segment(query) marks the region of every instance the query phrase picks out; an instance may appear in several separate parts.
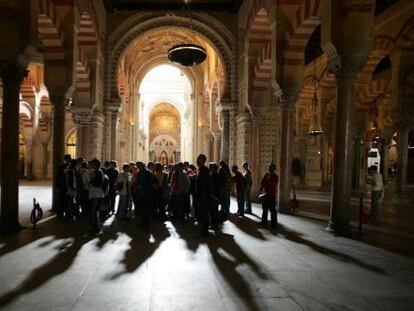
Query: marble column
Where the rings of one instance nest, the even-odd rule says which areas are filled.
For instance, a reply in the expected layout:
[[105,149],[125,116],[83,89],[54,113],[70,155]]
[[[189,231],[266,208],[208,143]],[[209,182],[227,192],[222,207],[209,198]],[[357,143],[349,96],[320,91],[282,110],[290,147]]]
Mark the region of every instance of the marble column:
[[293,94],[286,94],[284,100],[282,100],[281,105],[282,111],[281,115],[282,119],[281,138],[281,143],[280,168],[279,191],[279,206],[278,208],[281,213],[291,213],[290,202],[290,193],[292,180],[291,175],[292,146],[292,136],[293,132],[292,123],[292,109],[297,97],[297,93]]
[[220,158],[221,140],[221,133],[219,132],[215,132],[213,133],[214,143],[214,161],[217,163],[219,163],[221,159]]
[[350,229],[350,209],[353,159],[353,150],[352,146],[353,142],[354,130],[353,122],[355,110],[355,93],[354,80],[358,71],[364,61],[358,57],[352,58],[352,56],[343,55],[341,59],[337,57],[329,62],[329,66],[336,76],[337,90],[336,125],[335,135],[334,154],[332,194],[330,220],[327,229],[328,231],[338,233],[348,233]]
[[90,132],[91,117],[90,108],[80,108],[76,109],[73,113],[73,120],[77,126],[76,131],[77,129],[77,155],[81,157],[85,158],[89,160]]
[[408,143],[409,127],[404,124],[400,124],[398,127],[398,139],[397,143],[398,157],[397,185],[396,190],[397,188],[398,193],[402,193],[404,190],[406,185],[407,177],[408,153]]
[[22,80],[27,74],[26,69],[14,62],[0,64],[0,72],[3,85],[2,129],[1,136],[1,182],[0,232],[13,232],[18,231],[21,227],[19,223],[18,214],[19,201],[18,198],[18,180],[19,140],[19,99],[20,85]]
[[57,207],[59,203],[59,195],[57,189],[57,185],[56,174],[59,167],[63,162],[63,159],[65,151],[65,99],[62,91],[62,95],[58,94],[49,94],[49,98],[53,105],[53,140],[52,163],[52,171],[53,189],[52,210],[57,211]]
[[230,148],[229,150],[230,142],[230,110],[226,107],[224,107],[221,103],[221,113],[222,125],[221,138],[222,136],[221,143],[221,152],[220,150],[222,160],[226,161],[228,164],[229,160],[229,154]]

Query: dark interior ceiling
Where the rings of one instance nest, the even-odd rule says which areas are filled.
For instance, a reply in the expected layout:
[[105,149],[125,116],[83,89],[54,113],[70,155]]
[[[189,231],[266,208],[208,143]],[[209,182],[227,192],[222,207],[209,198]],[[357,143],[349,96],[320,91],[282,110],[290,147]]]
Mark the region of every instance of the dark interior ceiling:
[[[184,10],[185,8],[184,0],[104,0],[107,11],[111,12],[133,10]],[[189,7],[190,7],[191,11],[200,11],[223,12],[227,12],[236,13],[239,9],[243,1],[244,0],[192,0]]]

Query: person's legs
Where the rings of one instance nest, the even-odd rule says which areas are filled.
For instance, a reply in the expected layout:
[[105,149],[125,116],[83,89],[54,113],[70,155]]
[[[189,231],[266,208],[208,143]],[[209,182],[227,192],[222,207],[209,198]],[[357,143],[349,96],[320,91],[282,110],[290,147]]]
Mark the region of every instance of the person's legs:
[[252,213],[251,196],[251,191],[249,190],[248,189],[245,193],[245,202],[246,206],[245,213],[250,214]]
[[244,192],[240,193],[237,193],[238,212],[238,215],[243,216],[244,216]]
[[274,199],[269,202],[269,208],[271,215],[271,226],[272,228],[276,228],[277,226],[277,218],[276,203]]
[[267,224],[268,220],[268,209],[267,202],[262,202],[262,210],[263,208],[262,217],[261,224]]
[[90,220],[90,224],[92,233],[97,233],[100,231],[101,227],[99,215],[99,210],[100,200],[95,198],[90,200],[90,207],[91,207],[89,216]]
[[382,192],[380,191],[372,191],[371,200],[371,216],[375,218],[379,217],[378,216],[379,210],[379,201],[382,195]]
[[118,219],[125,219],[127,210],[127,200],[128,200],[126,195],[119,195],[118,207],[117,212],[116,214]]
[[208,204],[209,203],[198,200],[197,203],[198,214],[197,219],[199,224],[200,232],[203,235],[207,235],[208,233],[209,219]]

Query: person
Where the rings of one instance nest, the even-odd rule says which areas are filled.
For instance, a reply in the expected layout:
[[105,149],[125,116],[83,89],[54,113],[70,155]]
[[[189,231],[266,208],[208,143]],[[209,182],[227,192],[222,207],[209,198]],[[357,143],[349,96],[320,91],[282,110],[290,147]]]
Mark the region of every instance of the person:
[[57,206],[55,207],[55,211],[57,215],[57,217],[63,217],[64,215],[64,211],[66,207],[67,203],[66,202],[67,197],[66,194],[66,178],[65,171],[69,165],[71,160],[71,156],[70,154],[66,154],[63,159],[64,161],[58,168],[56,172],[56,183],[55,188],[56,186],[57,202]]
[[84,216],[88,214],[89,213],[88,196],[89,191],[88,174],[89,176],[88,163],[84,160],[80,163],[78,173],[79,179],[80,179],[78,184],[79,186],[79,201],[81,209],[82,215]]
[[209,164],[209,168],[211,176],[212,184],[212,192],[210,198],[209,210],[210,218],[210,229],[215,230],[217,229],[219,222],[219,218],[218,207],[220,200],[220,177],[218,173],[218,165],[214,162],[210,162]]
[[156,219],[161,221],[165,221],[166,217],[166,212],[165,208],[170,196],[170,192],[167,181],[168,181],[168,175],[163,171],[163,167],[160,162],[155,163],[154,174],[157,180],[157,184],[158,188],[156,189],[154,197],[155,197],[155,210],[156,208],[155,215]]
[[[141,226],[146,231],[150,228],[151,222],[151,210],[150,199],[152,195],[153,187],[153,177],[150,171],[146,169],[143,162],[138,161],[136,164],[138,171],[136,177],[135,190],[136,196],[135,215],[137,226]],[[139,218],[139,213],[141,213],[141,223],[138,222]]]
[[247,214],[252,214],[251,194],[252,184],[252,177],[251,172],[249,168],[249,164],[246,162],[242,164],[244,172],[243,175],[245,183],[245,187],[244,198],[246,206],[244,212]]
[[90,207],[90,213],[89,218],[91,227],[89,232],[92,234],[98,234],[101,230],[102,224],[101,205],[104,204],[105,193],[103,188],[104,186],[104,174],[100,166],[101,164],[99,160],[93,159],[90,163],[89,195]]
[[382,174],[378,171],[378,167],[374,165],[373,165],[369,168],[371,173],[367,178],[367,183],[372,186],[371,197],[371,217],[376,219],[379,215],[380,203],[381,198],[382,200],[384,190]]
[[232,190],[233,186],[232,178],[229,167],[225,161],[220,161],[220,166],[218,174],[219,174],[220,199],[221,208],[219,212],[219,217],[221,221],[227,221],[230,210],[230,194]]
[[195,196],[197,212],[197,218],[200,230],[200,233],[203,237],[208,235],[209,218],[209,210],[210,196],[212,191],[211,179],[209,169],[205,165],[207,159],[204,154],[199,154],[196,161],[198,168],[196,180],[195,185]]
[[116,188],[116,183],[119,173],[117,169],[117,162],[113,160],[112,159],[109,163],[109,167],[106,169],[105,173],[108,177],[109,181],[109,187],[107,197],[106,195],[107,202],[109,206],[109,212],[113,214],[115,213]]
[[119,194],[119,198],[118,207],[116,215],[117,219],[121,220],[125,220],[127,215],[128,206],[129,200],[131,193],[131,175],[129,171],[130,169],[129,164],[124,163],[122,167],[122,172],[118,176],[116,182],[116,188]]
[[271,214],[271,227],[276,229],[277,225],[277,221],[276,200],[276,196],[278,181],[279,179],[275,172],[276,167],[273,163],[268,166],[268,172],[266,172],[261,181],[261,187],[260,189],[262,193],[261,196],[263,213],[262,214],[262,219],[260,223],[262,225],[267,225],[268,221],[268,210]]
[[77,189],[76,172],[77,160],[71,160],[69,166],[65,170],[66,192],[66,204],[64,212],[65,218],[66,221],[70,222],[74,221],[74,218],[78,218],[79,216],[77,209],[76,196],[77,198]]
[[185,205],[184,207],[185,199],[184,201],[186,195],[189,191],[190,186],[190,182],[187,176],[183,170],[183,163],[179,161],[175,166],[174,172],[172,176],[171,187],[171,192],[172,210],[174,217],[174,219],[181,223],[185,222]]
[[243,217],[244,215],[244,206],[245,186],[245,181],[242,174],[239,172],[237,164],[232,167],[233,177],[233,183],[235,184],[236,190],[236,195],[238,207],[237,216]]

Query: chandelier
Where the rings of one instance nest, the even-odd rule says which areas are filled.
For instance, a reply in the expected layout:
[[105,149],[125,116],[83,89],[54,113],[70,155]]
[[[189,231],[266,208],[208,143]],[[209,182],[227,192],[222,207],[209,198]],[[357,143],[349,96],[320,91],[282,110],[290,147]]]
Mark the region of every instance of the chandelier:
[[316,56],[313,61],[314,61],[314,85],[314,92],[312,100],[313,118],[313,122],[312,122],[308,132],[307,133],[308,135],[313,136],[318,136],[324,133],[318,121],[318,113],[317,111],[318,103],[316,95]]
[[[190,43],[186,43],[184,44],[180,44],[172,47],[168,52],[168,58],[172,63],[186,67],[188,67],[200,64],[206,59],[207,55],[206,50],[202,47],[196,44]],[[192,0],[184,0],[184,4],[185,4],[190,15],[190,10],[189,5]],[[190,18],[189,27],[193,35],[193,31],[191,15]]]

